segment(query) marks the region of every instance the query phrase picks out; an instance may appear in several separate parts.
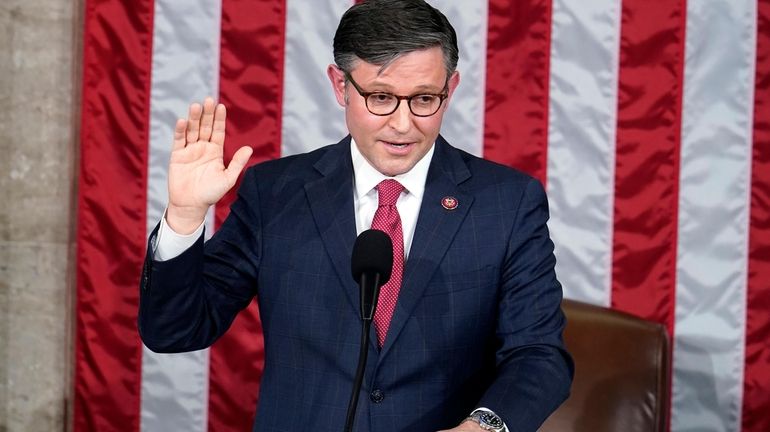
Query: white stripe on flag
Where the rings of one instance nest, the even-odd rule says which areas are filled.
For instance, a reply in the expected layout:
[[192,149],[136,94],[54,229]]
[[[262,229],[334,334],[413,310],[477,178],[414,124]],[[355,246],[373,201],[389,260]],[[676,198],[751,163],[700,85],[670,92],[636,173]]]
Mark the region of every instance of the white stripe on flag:
[[342,107],[337,104],[326,71],[328,65],[334,63],[332,44],[337,25],[342,14],[351,6],[352,2],[336,0],[286,0],[286,31],[281,155],[285,156],[309,151],[338,141],[347,134]]
[[453,97],[442,124],[441,134],[453,145],[477,156],[482,156],[483,145],[485,103],[485,85],[488,1],[460,2],[453,0],[435,0],[430,3],[445,14],[456,30],[460,55],[458,66],[461,82]]
[[[187,107],[191,101],[201,101],[206,96],[216,97],[218,91],[219,69],[219,46],[221,5],[219,1],[199,0],[192,2],[177,2],[170,0],[156,0],[154,22],[148,179],[147,227],[148,235],[160,219],[167,203],[167,171],[174,125],[177,117],[186,117]],[[173,355],[155,354],[145,347],[143,351],[141,397],[141,431],[146,432],[166,432],[172,430],[207,431],[208,393],[208,350]],[[210,222],[214,220],[210,216],[207,221],[207,232],[212,233]]]
[[564,0],[555,0],[553,4],[550,88],[547,184],[552,217],[549,225],[556,248],[558,272],[567,297],[608,306],[610,302],[611,253],[612,245],[616,123],[620,19],[620,0],[596,0],[589,2],[572,2]]
[[754,70],[756,43],[756,2],[751,0],[688,2],[687,17],[679,218],[672,410],[672,431],[741,431],[741,405],[743,382],[748,233],[748,220],[751,162]]

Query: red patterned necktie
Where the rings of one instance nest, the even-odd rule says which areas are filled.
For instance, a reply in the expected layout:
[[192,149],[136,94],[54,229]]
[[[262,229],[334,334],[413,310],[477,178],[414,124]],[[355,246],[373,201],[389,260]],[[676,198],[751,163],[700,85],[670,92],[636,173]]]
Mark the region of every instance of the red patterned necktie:
[[390,279],[381,289],[374,318],[374,323],[378,338],[379,346],[383,346],[396,304],[402,281],[404,264],[404,247],[402,225],[400,216],[396,207],[397,200],[404,187],[396,180],[388,179],[381,182],[377,185],[378,195],[378,208],[375,213],[371,228],[381,230],[389,235],[393,244],[393,267]]

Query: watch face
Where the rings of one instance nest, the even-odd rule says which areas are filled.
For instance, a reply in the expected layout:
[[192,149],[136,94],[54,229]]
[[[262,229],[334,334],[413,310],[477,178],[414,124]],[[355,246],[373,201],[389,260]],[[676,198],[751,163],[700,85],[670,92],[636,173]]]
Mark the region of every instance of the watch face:
[[480,414],[480,419],[484,424],[496,429],[502,428],[504,425],[502,419],[498,416],[492,413],[488,412],[484,412]]

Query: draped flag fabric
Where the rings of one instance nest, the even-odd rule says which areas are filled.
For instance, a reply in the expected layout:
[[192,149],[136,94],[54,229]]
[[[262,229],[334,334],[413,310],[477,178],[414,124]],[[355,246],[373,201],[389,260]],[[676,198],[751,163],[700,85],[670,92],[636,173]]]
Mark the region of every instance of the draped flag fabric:
[[[770,431],[770,109],[770,0],[432,0],[452,21],[459,35],[461,84],[452,101],[441,133],[455,146],[532,174],[547,186],[552,217],[549,223],[566,297],[620,309],[667,325],[673,340],[671,431]],[[332,62],[331,41],[340,17],[353,0],[86,0],[84,43],[77,279],[74,431],[250,431],[256,403],[263,358],[261,329],[255,304],[242,313],[228,333],[209,350],[175,355],[154,354],[142,346],[136,327],[140,273],[148,234],[161,217],[166,201],[166,173],[175,119],[186,115],[187,104],[211,95],[228,106],[226,155],[245,144],[254,147],[253,163],[335,143],[346,134],[342,109],[336,104],[324,68]],[[211,233],[227,214],[232,193],[213,209],[207,222]]]

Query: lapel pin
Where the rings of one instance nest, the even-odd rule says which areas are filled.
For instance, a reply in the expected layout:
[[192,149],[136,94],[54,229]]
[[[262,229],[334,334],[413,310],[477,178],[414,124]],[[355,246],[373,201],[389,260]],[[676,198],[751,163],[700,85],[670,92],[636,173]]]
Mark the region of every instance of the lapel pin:
[[457,208],[459,203],[458,202],[456,198],[451,196],[447,196],[442,199],[441,203],[442,207],[446,209],[447,210],[453,210]]

